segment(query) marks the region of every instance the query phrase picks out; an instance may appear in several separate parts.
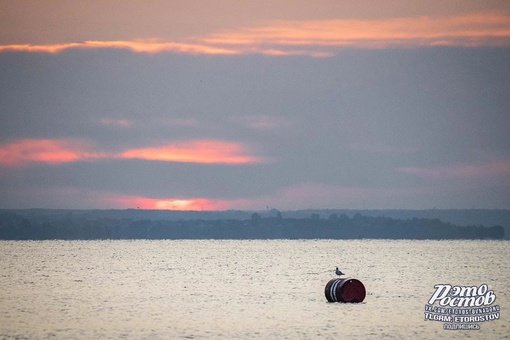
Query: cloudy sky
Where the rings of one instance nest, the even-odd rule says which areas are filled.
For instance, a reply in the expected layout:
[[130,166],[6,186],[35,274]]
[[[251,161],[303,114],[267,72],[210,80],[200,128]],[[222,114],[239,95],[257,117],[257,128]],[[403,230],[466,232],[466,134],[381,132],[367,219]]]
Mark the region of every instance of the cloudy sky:
[[218,210],[235,209],[245,210],[327,208],[369,209],[510,208],[510,3],[506,0],[401,0],[239,1],[235,0],[171,1],[18,1],[0,0],[0,208],[118,208]]

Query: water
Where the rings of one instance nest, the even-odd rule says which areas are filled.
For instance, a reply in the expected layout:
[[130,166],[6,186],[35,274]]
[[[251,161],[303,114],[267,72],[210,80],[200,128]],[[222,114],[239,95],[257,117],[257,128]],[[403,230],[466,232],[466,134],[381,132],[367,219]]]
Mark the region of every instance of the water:
[[[500,339],[509,336],[510,298],[508,290],[510,283],[510,241],[317,240],[190,241],[0,241],[0,338],[61,339],[179,339],[234,338],[243,339],[345,339],[418,338],[422,339],[449,338]],[[442,283],[457,285],[488,285],[497,295],[496,304],[501,307],[501,319],[482,323],[480,330],[443,330],[443,322],[424,321],[424,307],[434,290],[433,285]],[[367,290],[365,301],[360,304],[327,303],[324,294],[324,286],[334,275],[336,265],[349,276],[362,280]]]

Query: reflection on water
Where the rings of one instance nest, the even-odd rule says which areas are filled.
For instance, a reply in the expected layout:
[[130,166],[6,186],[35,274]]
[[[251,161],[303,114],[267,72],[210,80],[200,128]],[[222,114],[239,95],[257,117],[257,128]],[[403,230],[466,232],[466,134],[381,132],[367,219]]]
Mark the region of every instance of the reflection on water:
[[[510,285],[510,241],[307,240],[206,241],[180,241],[0,241],[0,337],[41,338],[150,338],[154,339],[193,338],[343,338],[499,338],[509,336],[510,297],[507,290]],[[463,285],[479,285],[485,283],[497,294],[497,304],[501,306],[501,320],[482,323],[480,331],[444,331],[440,322],[424,321],[424,307],[434,290],[433,286],[440,283]],[[336,265],[348,276],[362,280],[367,290],[365,301],[360,304],[327,303],[324,294],[324,286],[333,277]]]

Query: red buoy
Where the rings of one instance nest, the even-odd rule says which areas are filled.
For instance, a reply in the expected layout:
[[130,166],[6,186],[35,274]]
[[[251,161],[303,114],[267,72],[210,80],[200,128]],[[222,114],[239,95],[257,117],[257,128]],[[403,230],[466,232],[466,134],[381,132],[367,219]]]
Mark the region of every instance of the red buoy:
[[358,303],[363,301],[366,295],[366,291],[364,286],[362,282],[356,279],[350,278],[336,278],[338,279],[333,279],[328,282],[325,288],[325,296],[329,302],[347,302]]

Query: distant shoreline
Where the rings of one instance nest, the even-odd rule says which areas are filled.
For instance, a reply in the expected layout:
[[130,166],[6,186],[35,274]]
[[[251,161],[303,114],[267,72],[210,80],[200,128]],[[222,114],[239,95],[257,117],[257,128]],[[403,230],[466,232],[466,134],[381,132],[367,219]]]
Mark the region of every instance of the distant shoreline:
[[339,209],[280,211],[274,209],[263,211],[182,211],[130,209],[120,210],[15,209],[0,209],[0,240],[93,239],[368,239],[509,239],[510,210],[487,210],[483,209],[461,210],[345,210]]

